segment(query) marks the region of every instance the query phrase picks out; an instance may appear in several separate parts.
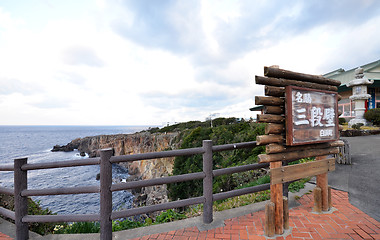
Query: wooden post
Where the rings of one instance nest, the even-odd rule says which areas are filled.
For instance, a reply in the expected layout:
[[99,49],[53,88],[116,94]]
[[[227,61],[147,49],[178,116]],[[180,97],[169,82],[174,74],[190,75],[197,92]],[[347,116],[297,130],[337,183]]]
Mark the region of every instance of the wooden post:
[[271,143],[283,143],[284,141],[284,140],[283,136],[279,135],[262,135],[260,136],[256,136],[256,144],[259,145],[265,145]]
[[335,86],[340,86],[341,82],[337,80],[333,79],[326,78],[322,76],[318,75],[314,75],[295,72],[287,70],[276,68],[278,67],[264,67],[264,75],[270,77],[282,78],[289,79],[312,82],[317,83],[327,84]]
[[[295,160],[308,157],[321,156],[323,156],[331,154],[335,154],[339,153],[339,148],[335,147],[331,147],[333,148],[324,148],[306,149],[292,152],[288,152],[269,154],[259,154],[258,157],[260,163],[266,162],[283,161]],[[262,143],[265,139],[265,144],[274,143],[276,142],[274,141],[268,141],[273,139],[271,138],[260,138],[263,136],[258,136],[256,137],[257,145],[263,144]]]
[[321,213],[322,211],[322,197],[321,188],[319,187],[315,187],[314,190],[314,212]]
[[27,197],[20,196],[22,191],[27,189],[27,171],[22,170],[21,167],[25,164],[27,164],[27,158],[14,159],[14,201],[15,215],[16,235],[16,239],[20,240],[29,239],[28,223],[22,222],[23,217],[27,215],[28,211],[28,204]]
[[[288,186],[289,188],[289,182],[285,182],[284,184],[283,182],[283,197],[289,198],[288,197],[289,191]],[[283,161],[283,166],[287,166],[288,164],[288,162],[287,161]],[[285,205],[284,207],[284,212],[285,210]]]
[[[322,211],[328,211],[329,207],[328,198],[328,174],[327,172],[316,176],[317,181],[316,179],[317,186],[321,189],[322,203]],[[316,157],[316,161],[321,160],[327,159],[327,158],[326,154],[325,156],[318,156]]]
[[328,202],[329,206],[328,204],[329,208],[329,211],[331,209],[333,205],[332,204],[332,197],[331,193],[332,195],[331,191],[331,187],[329,185],[328,190]]
[[283,199],[283,208],[284,224],[284,229],[287,230],[289,229],[289,211],[288,202],[288,198],[284,196]]
[[284,105],[284,101],[285,102],[283,98],[267,96],[255,96],[255,104],[258,105],[267,105],[276,106],[280,106]]
[[257,120],[258,122],[271,123],[284,123],[285,119],[284,117],[280,115],[270,114],[258,114],[257,116]]
[[207,224],[211,223],[213,220],[213,176],[212,172],[213,168],[212,149],[212,145],[213,145],[211,140],[204,140],[203,143],[203,147],[205,151],[203,155],[203,172],[205,173],[205,177],[203,180],[203,195],[205,198],[204,208],[203,213],[203,222]]
[[[256,84],[268,85],[271,86],[283,87],[292,85],[293,86],[303,87],[317,89],[324,90],[333,91],[337,92],[338,89],[337,86],[333,86],[325,84],[320,84],[309,82],[308,82],[293,80],[281,79],[268,77],[255,76],[255,80]],[[257,102],[256,105],[258,105]]]
[[266,96],[283,97],[285,93],[285,89],[284,87],[280,87],[268,86],[266,84],[265,89],[265,94]]
[[112,194],[111,190],[112,182],[112,163],[109,161],[113,154],[113,150],[110,148],[106,149],[100,150],[100,239],[105,240],[112,240],[112,222],[111,218],[112,210]]
[[[270,185],[271,195],[271,200],[275,205],[275,233],[278,234],[282,234],[283,232],[283,200],[282,196],[283,192],[283,188],[282,184],[272,184]],[[280,161],[276,161],[278,162],[270,162],[270,169],[283,167],[282,166],[282,162]]]
[[268,123],[265,127],[265,134],[280,134],[286,131],[285,130],[284,124],[280,124]]
[[264,106],[264,114],[284,114],[285,110],[284,112],[284,107],[280,106]]
[[275,233],[275,204],[272,202],[270,202],[266,204],[265,209],[265,224],[264,228],[265,232],[265,235],[269,237],[273,237]]

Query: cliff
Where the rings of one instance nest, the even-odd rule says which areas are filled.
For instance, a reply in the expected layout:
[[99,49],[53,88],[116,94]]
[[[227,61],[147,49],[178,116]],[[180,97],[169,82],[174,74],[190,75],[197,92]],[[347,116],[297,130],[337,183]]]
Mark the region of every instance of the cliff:
[[[163,151],[169,149],[177,149],[180,144],[178,137],[179,133],[178,132],[170,133],[159,133],[139,132],[141,133],[129,134],[107,135],[103,135],[81,138],[76,139],[64,146],[54,146],[55,151],[59,151],[61,147],[63,152],[69,149],[77,149],[81,152],[85,152],[91,157],[99,156],[98,151],[99,149],[110,148],[114,148],[114,156]],[[130,176],[129,181],[138,180],[142,180],[167,176],[173,172],[174,158],[160,158],[162,159],[157,159],[138,161],[127,163],[119,163],[128,169]],[[135,195],[135,203],[137,206],[142,205],[149,205],[166,202],[168,201],[167,186],[153,186],[132,191]]]

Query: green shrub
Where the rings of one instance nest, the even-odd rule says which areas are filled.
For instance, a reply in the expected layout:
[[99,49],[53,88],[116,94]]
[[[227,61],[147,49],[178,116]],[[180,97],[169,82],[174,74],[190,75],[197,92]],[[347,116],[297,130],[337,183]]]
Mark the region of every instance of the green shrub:
[[270,183],[270,175],[265,175],[253,181],[242,186],[239,186],[238,189],[240,189],[254,186]]
[[371,109],[366,112],[365,111],[364,117],[366,120],[374,124],[375,125],[380,125],[380,108],[374,108],[376,109]]
[[140,222],[136,221],[132,221],[128,219],[120,221],[121,220],[112,221],[112,231],[118,231],[130,229],[136,228],[144,226],[144,224]]
[[171,209],[168,210],[163,212],[159,215],[156,218],[155,224],[156,223],[162,223],[171,222],[176,220],[180,220],[186,218],[186,215],[177,212]]
[[295,193],[293,192],[298,192],[305,187],[305,183],[309,181],[311,179],[309,178],[305,178],[307,179],[302,179],[295,182],[290,183],[288,187],[288,189],[289,191]]
[[[265,125],[251,122],[239,121],[238,123],[230,122],[226,120],[224,125],[213,127],[199,127],[187,130],[183,134],[181,148],[184,149],[189,148],[202,147],[202,140],[212,139],[214,145],[220,145],[234,143],[256,141],[256,136],[264,134]],[[217,152],[213,153],[213,169],[217,169],[249,164],[257,162],[257,155],[265,151],[264,147],[260,146],[252,149],[242,149],[229,151]],[[246,173],[218,176],[213,181],[213,192],[216,193],[223,191],[229,191],[239,186],[257,179],[257,173],[251,171]],[[174,200],[183,199],[200,196],[203,194],[203,185],[202,180],[196,180],[170,184],[168,186],[170,198]],[[198,172],[202,172],[202,155],[198,154],[193,156],[184,156],[176,157],[174,162],[173,175],[178,175]]]
[[353,129],[360,130],[361,127],[365,125],[362,123],[356,123],[358,124],[353,124],[352,127]]
[[[170,209],[163,212],[157,216],[155,222],[153,223],[151,218],[146,218],[144,223],[137,221],[133,221],[128,219],[112,221],[112,232],[118,231],[137,228],[154,224],[158,224],[182,219],[186,218],[186,215],[181,213],[176,212],[175,210]],[[68,234],[91,233],[100,233],[100,222],[75,222],[77,223],[61,225],[56,225],[54,232],[54,234]]]
[[57,230],[53,233],[58,234],[66,234],[85,233],[99,233],[100,231],[100,223],[98,222],[78,222],[64,226],[59,226]]
[[[41,235],[45,235],[53,232],[55,227],[56,223],[38,223],[32,222],[34,223],[28,223],[29,230],[37,233]],[[30,198],[28,196],[28,215],[56,215],[48,209],[47,208],[45,209],[40,206],[40,202],[38,201],[34,201]],[[12,211],[14,211],[14,196],[9,195],[5,194],[0,194],[0,207],[3,207]],[[14,221],[10,219],[4,218],[7,220],[14,223]]]
[[[160,133],[167,132],[171,132],[182,131],[190,129],[194,129],[200,127],[204,128],[212,126],[211,125],[211,121],[209,120],[208,120],[203,122],[199,121],[192,121],[180,123],[178,123],[160,128],[150,128],[146,131],[148,131],[151,133],[162,132]],[[233,117],[229,117],[231,118],[217,118],[212,120],[212,125],[214,127],[225,125],[236,124],[242,122],[246,122],[244,121],[246,120]]]
[[339,124],[342,125],[346,123],[347,122],[345,118],[339,118]]

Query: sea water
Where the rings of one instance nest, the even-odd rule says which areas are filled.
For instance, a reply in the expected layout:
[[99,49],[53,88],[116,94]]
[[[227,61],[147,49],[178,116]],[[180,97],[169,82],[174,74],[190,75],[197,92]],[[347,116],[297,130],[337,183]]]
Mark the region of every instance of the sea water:
[[[125,134],[137,132],[147,128],[150,126],[0,126],[0,164],[13,164],[13,160],[19,158],[24,157],[28,157],[28,163],[38,163],[71,160],[87,158],[87,156],[81,157],[78,151],[68,152],[50,152],[54,145],[65,145],[75,138],[107,134]],[[100,182],[95,179],[100,170],[99,165],[89,166],[35,170],[28,171],[28,189],[56,188],[65,187],[90,186],[99,186]],[[48,208],[52,211],[58,214],[88,214],[99,213],[99,194],[62,195],[44,196],[32,197],[33,200],[38,201],[43,208]],[[113,192],[113,210],[130,208],[134,196],[128,191]],[[128,170],[118,165],[113,164],[113,181],[118,182],[128,177]],[[0,172],[0,186],[5,187],[13,187],[13,172]]]

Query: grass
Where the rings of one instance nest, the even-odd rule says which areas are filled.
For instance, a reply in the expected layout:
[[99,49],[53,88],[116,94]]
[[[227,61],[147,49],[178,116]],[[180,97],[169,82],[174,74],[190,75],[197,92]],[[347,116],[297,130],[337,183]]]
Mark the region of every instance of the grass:
[[[145,222],[133,221],[128,219],[112,221],[112,230],[113,232],[141,227],[173,221],[182,219],[186,218],[186,215],[175,211],[171,209],[163,212],[157,216],[154,222],[151,218],[145,218]],[[54,234],[67,234],[88,233],[100,233],[100,226],[99,222],[77,222],[72,224],[60,225],[56,225],[54,229]]]
[[[380,127],[370,126],[363,126],[359,129],[364,130],[379,130],[380,128]],[[349,128],[348,125],[349,124],[345,124],[341,126],[343,126],[343,131],[350,130],[354,130],[354,128]]]

